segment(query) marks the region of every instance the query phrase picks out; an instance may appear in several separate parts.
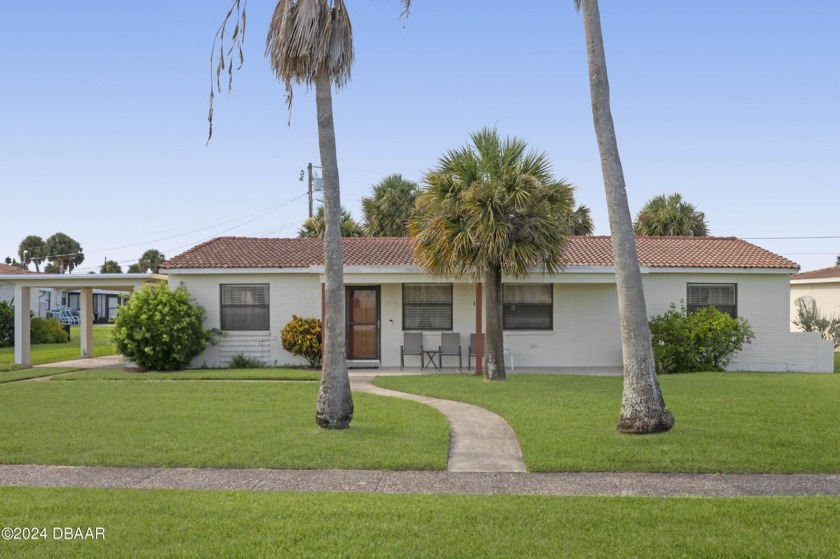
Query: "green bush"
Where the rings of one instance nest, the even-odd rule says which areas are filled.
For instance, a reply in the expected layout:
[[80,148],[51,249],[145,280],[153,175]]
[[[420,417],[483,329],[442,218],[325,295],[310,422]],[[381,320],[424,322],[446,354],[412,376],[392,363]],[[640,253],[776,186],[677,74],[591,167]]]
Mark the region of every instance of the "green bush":
[[754,339],[754,334],[748,321],[744,317],[734,318],[711,307],[704,308],[689,313],[682,302],[679,309],[672,303],[666,313],[651,318],[650,327],[657,372],[661,374],[725,370],[735,352],[741,350]]
[[304,357],[312,367],[320,367],[322,355],[321,334],[322,330],[321,320],[314,318],[303,318],[293,314],[292,320],[284,328],[281,334],[282,348],[292,354]]
[[163,371],[183,369],[214,340],[217,330],[203,330],[204,308],[194,303],[185,288],[181,287],[171,291],[166,283],[160,283],[154,286],[148,286],[136,292],[129,298],[128,303],[119,309],[112,335],[113,341],[118,351],[142,369]]
[[8,347],[14,345],[14,309],[13,305],[5,301],[0,301],[0,347]]
[[60,321],[53,316],[46,318],[36,317],[32,317],[31,322],[31,331],[30,344],[50,344],[65,343],[69,341],[69,336]]
[[840,318],[833,316],[829,317],[822,314],[817,307],[815,301],[811,301],[810,306],[802,298],[798,298],[795,302],[797,306],[797,317],[792,323],[806,332],[818,332],[824,340],[831,341],[836,349],[840,347]]
[[266,365],[260,360],[247,356],[242,353],[240,353],[233,356],[227,366],[231,369],[251,369],[264,368]]

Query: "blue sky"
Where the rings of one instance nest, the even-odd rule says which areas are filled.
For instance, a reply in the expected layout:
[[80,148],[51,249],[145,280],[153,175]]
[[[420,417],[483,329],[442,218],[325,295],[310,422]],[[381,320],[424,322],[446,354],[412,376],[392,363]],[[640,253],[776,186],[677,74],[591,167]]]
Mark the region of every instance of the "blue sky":
[[[308,162],[319,163],[313,93],[299,87],[291,114],[263,55],[265,33],[274,2],[249,1],[244,67],[234,75],[233,93],[217,96],[213,139],[206,143],[211,41],[230,0],[118,2],[99,0],[78,3],[35,0],[4,5],[5,28],[0,43],[5,56],[0,101],[0,259],[15,255],[22,237],[63,232],[80,241],[87,256],[80,273],[98,268],[106,257],[128,265],[151,247],[173,256],[213,236],[294,236],[307,213],[306,184],[297,180]],[[806,270],[831,266],[840,250],[838,166],[840,151],[840,4],[832,0],[797,3],[779,0],[704,1],[698,2],[602,0],[601,9],[611,83],[613,111],[633,214],[654,195],[677,191],[707,214],[713,235],[741,237],[795,260]],[[471,131],[496,125],[501,134],[520,137],[550,157],[556,174],[577,186],[576,200],[591,207],[598,234],[609,234],[597,148],[592,125],[582,23],[570,0],[521,2],[416,1],[409,19],[401,22],[398,1],[349,0],[357,56],[350,84],[333,95],[343,204],[359,219],[361,198],[384,176],[396,172],[419,182],[444,151],[465,144]],[[827,239],[765,239],[761,237],[836,237]]]

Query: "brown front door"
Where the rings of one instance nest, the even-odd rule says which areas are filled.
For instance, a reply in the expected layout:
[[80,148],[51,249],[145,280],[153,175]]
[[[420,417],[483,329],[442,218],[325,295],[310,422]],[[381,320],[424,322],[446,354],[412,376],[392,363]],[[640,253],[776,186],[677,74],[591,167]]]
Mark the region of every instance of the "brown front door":
[[351,360],[376,360],[380,359],[379,342],[379,328],[380,314],[379,299],[380,287],[357,287],[353,286],[347,288],[346,298],[347,302],[347,358]]

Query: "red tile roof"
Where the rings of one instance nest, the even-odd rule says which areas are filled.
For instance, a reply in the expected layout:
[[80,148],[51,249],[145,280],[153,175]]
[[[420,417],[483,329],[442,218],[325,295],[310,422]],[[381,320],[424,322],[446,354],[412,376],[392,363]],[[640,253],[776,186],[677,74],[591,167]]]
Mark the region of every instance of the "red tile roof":
[[838,278],[840,281],[840,266],[836,266],[832,267],[800,273],[791,276],[791,280],[810,279],[823,279]]
[[34,274],[36,273],[29,270],[5,264],[0,264],[0,275],[19,275]]
[[[301,268],[323,265],[323,240],[318,238],[290,239],[234,237],[219,237],[201,244],[165,262],[161,269],[167,270],[220,268]],[[730,237],[638,237],[637,242],[640,264],[646,267],[724,268],[761,268],[794,269],[799,266],[792,261],[742,240]],[[416,266],[411,239],[405,238],[358,237],[344,239],[344,258],[346,266]],[[610,237],[603,236],[570,237],[566,255],[566,267],[595,266],[613,266]]]

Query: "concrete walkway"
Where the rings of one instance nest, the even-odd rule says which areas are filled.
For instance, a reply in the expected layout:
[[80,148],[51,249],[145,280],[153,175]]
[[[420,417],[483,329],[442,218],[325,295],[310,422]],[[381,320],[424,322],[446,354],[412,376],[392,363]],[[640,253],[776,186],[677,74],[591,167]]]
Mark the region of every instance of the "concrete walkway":
[[726,497],[751,496],[840,496],[840,475],[780,474],[662,474],[638,473],[473,473],[417,471],[307,470],[161,468],[127,468],[29,465],[0,465],[0,486],[156,489],[243,490],[277,492],[337,492],[399,494],[467,494],[490,495],[511,494],[564,496],[595,495],[669,497],[683,496]]
[[454,472],[526,472],[520,447],[512,428],[499,416],[485,409],[473,405],[394,391],[377,387],[371,384],[377,373],[361,373],[351,372],[350,377],[351,387],[353,391],[400,398],[419,402],[438,409],[448,418],[450,426],[450,445],[447,471]]
[[71,368],[80,369],[122,368],[124,363],[124,359],[122,355],[113,355],[91,358],[83,358],[47,364],[35,365],[32,368]]

